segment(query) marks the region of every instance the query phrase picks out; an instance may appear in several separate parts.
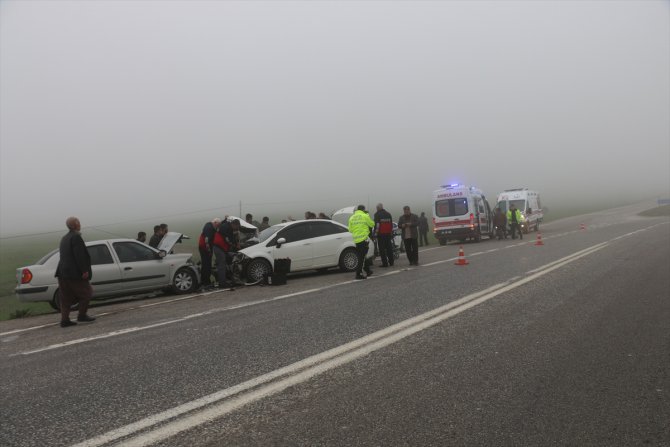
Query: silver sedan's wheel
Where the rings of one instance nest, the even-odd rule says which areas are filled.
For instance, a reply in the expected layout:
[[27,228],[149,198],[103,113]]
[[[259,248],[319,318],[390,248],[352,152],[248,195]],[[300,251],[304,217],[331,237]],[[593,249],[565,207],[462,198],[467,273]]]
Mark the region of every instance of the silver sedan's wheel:
[[182,268],[177,271],[174,277],[173,282],[173,288],[176,293],[181,294],[188,293],[192,291],[196,288],[197,284],[197,280],[195,272],[187,268]]
[[247,280],[250,282],[256,282],[262,280],[264,276],[269,274],[273,271],[270,265],[265,259],[254,259],[248,264],[246,274]]
[[[61,290],[57,289],[54,294],[54,295],[52,299],[49,303],[54,310],[59,311],[60,311],[60,307],[61,303],[60,298],[60,291]],[[70,308],[71,311],[77,310],[79,306],[78,302],[71,305]]]
[[358,255],[355,249],[351,248],[347,248],[341,254],[339,262],[339,266],[342,271],[348,272],[352,272],[357,270],[358,266]]

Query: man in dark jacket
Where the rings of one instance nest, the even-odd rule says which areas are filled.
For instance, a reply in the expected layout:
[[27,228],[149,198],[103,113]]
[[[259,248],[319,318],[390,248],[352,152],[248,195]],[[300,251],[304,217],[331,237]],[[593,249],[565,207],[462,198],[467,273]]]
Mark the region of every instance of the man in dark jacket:
[[213,220],[205,224],[201,233],[198,244],[201,261],[201,285],[203,289],[211,287],[211,274],[212,262],[213,246],[215,235],[221,223],[221,218],[214,218]]
[[236,234],[240,228],[240,221],[235,218],[232,222],[226,221],[222,222],[215,233],[213,243],[213,250],[216,257],[216,262],[218,285],[219,288],[229,288],[233,285],[226,281],[226,272],[228,261],[233,259],[229,253],[239,250],[239,241]]
[[403,213],[398,222],[398,226],[402,232],[402,238],[404,242],[407,257],[409,261],[410,265],[418,266],[418,229],[419,221],[418,216],[412,214],[409,206],[403,206]]
[[58,278],[60,300],[61,320],[60,324],[63,328],[76,325],[69,317],[71,306],[75,303],[79,302],[79,312],[77,322],[93,322],[95,318],[88,316],[87,311],[92,294],[90,282],[92,275],[91,263],[89,254],[80,233],[81,227],[79,219],[75,217],[69,217],[66,221],[66,225],[69,231],[60,241],[60,257],[55,276]]
[[377,211],[374,215],[375,229],[375,233],[379,249],[379,253],[382,262],[381,267],[394,266],[394,257],[392,244],[393,232],[393,223],[391,214],[385,210],[382,203],[378,203],[376,207]]
[[150,246],[154,248],[158,248],[158,246],[163,236],[160,225],[156,225],[155,227],[154,225],[154,233],[150,239],[149,243],[149,247]]

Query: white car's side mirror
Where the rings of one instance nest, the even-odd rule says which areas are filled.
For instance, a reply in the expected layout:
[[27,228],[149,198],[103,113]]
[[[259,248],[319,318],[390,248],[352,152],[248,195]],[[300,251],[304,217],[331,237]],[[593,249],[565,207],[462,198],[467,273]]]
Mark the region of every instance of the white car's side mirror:
[[284,238],[279,238],[276,242],[277,249],[278,248],[280,248],[282,244],[286,243],[286,239]]
[[157,254],[158,258],[162,258],[161,259],[166,257],[167,253],[165,250],[160,250]]

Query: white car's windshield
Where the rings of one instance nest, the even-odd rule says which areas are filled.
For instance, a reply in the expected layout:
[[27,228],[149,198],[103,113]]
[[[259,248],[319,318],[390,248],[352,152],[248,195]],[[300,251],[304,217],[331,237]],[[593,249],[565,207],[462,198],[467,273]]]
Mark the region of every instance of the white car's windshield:
[[272,237],[275,233],[284,227],[284,225],[274,225],[262,231],[259,236],[259,242],[261,243],[267,240]]

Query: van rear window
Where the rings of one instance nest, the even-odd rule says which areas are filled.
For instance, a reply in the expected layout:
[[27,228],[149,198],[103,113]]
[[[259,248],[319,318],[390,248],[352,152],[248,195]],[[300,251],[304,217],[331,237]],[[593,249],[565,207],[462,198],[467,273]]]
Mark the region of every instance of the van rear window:
[[435,213],[436,217],[445,217],[460,216],[468,213],[468,205],[467,198],[455,198],[451,199],[441,200],[435,203]]

